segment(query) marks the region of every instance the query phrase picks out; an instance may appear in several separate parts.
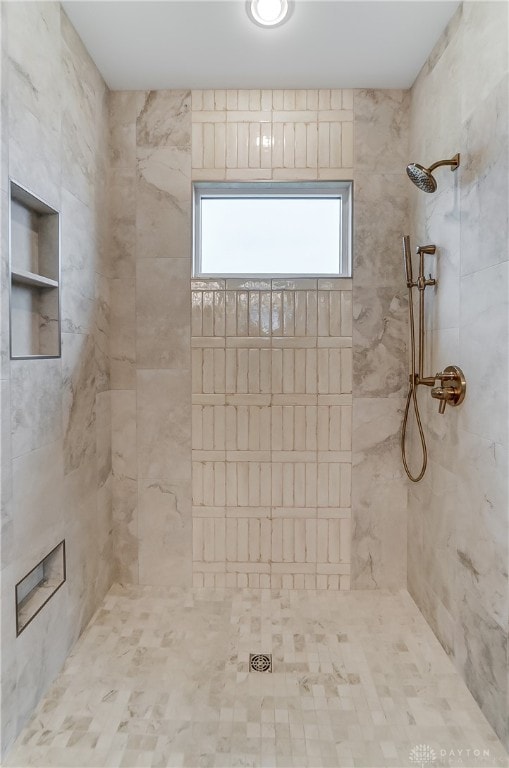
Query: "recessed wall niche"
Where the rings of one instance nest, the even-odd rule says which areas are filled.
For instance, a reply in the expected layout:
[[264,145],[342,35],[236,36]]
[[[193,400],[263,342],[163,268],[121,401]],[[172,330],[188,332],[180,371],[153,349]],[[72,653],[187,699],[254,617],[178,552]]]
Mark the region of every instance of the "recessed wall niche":
[[16,613],[16,631],[17,637],[22,632],[66,581],[66,567],[65,540],[63,540],[27,574],[15,585]]
[[10,348],[11,359],[60,357],[61,351],[60,317],[60,215],[56,210],[11,179],[10,184]]

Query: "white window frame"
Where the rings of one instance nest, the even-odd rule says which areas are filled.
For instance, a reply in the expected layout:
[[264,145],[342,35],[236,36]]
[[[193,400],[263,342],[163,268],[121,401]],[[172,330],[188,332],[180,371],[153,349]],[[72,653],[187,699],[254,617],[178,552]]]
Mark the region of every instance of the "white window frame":
[[[203,278],[291,278],[314,278],[318,277],[337,278],[350,278],[352,274],[352,245],[353,181],[285,182],[193,182],[193,277],[198,279]],[[201,224],[201,203],[203,199],[218,198],[250,199],[255,198],[275,198],[273,197],[292,198],[340,198],[342,203],[341,208],[341,235],[340,239],[341,249],[339,257],[339,271],[332,273],[301,272],[295,273],[237,273],[203,272],[201,258],[202,229]]]

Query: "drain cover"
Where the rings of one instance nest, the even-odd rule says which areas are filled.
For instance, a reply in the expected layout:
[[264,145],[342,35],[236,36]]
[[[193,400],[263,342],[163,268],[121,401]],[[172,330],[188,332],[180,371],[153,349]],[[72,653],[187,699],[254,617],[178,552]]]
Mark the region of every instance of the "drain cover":
[[250,654],[250,670],[258,672],[272,672],[272,654]]

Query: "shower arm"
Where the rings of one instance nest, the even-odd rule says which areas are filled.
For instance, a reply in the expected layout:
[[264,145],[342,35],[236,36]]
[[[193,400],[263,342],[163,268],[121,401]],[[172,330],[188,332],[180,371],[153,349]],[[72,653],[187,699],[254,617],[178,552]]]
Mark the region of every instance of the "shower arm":
[[459,153],[452,158],[448,160],[442,160],[435,163],[430,166],[428,170],[431,174],[437,167],[447,166],[451,166],[451,170],[454,171],[459,167],[460,161],[460,157]]

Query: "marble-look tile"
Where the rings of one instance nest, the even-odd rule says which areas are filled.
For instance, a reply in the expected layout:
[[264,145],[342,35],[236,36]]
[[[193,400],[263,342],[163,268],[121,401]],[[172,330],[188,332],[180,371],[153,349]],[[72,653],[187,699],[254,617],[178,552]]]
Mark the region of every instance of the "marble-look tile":
[[[405,285],[402,252],[402,235],[407,233],[409,209],[408,202],[408,180],[405,173],[376,173],[372,172],[355,172],[354,183],[355,187],[354,226],[356,235],[353,266],[355,287],[378,287],[393,286],[401,288]],[[375,207],[377,212],[376,221],[373,220],[372,212]]]
[[[19,636],[16,640],[17,668],[15,705],[17,717],[16,726],[18,730],[27,722],[41,698],[46,693],[49,686],[61,669],[71,647],[67,620],[68,602],[68,585],[64,584],[54,595],[44,608]],[[58,632],[53,630],[58,626]]]
[[78,468],[96,449],[96,417],[95,408],[96,402],[95,379],[95,353],[93,336],[78,334],[63,334],[62,343],[62,400],[65,464],[64,469],[66,474]]
[[14,542],[16,559],[21,556],[33,547],[33,541],[43,548],[45,544],[48,553],[60,539],[63,521],[63,489],[64,466],[62,441],[60,440],[15,458],[12,463]]
[[94,453],[83,458],[78,468],[66,474],[64,481],[65,528],[67,572],[67,588],[69,596],[68,608],[69,618],[67,626],[73,641],[76,641],[91,617],[102,597],[98,590],[98,581],[101,569],[100,552],[104,543],[98,539],[97,461],[94,448]]
[[[464,6],[461,32],[462,38],[460,71],[462,80],[469,85],[461,90],[461,122],[465,123],[488,95],[497,87],[500,78],[508,73],[507,39],[508,9],[505,3],[492,2],[482,6],[470,1]],[[471,55],[473,50],[483,51],[483,55],[476,63]]]
[[[181,589],[173,587],[116,587],[111,590],[87,631],[72,653],[62,673],[21,736],[5,765],[13,766],[156,765],[267,765],[341,767],[356,765],[397,767],[413,763],[411,750],[428,743],[444,766],[458,764],[458,750],[478,749],[486,766],[505,766],[508,757],[407,592],[380,591],[337,593],[296,590]],[[249,653],[254,651],[272,652],[272,674],[249,673]]]
[[125,477],[118,478],[114,475],[112,492],[113,496],[113,542],[114,564],[114,579],[122,583],[138,584],[139,579],[138,536],[138,512],[137,505],[138,489],[136,480]]
[[[462,79],[461,64],[462,40],[457,28],[462,24],[462,12],[461,7],[446,29],[427,62],[422,69],[412,87],[411,96],[410,125],[410,151],[409,162],[417,162],[427,167],[438,159],[451,157],[458,151],[465,152],[462,140],[462,124],[459,116],[461,112],[462,86],[455,88],[445,85],[446,97],[440,99],[440,108],[433,111],[433,131],[429,131],[429,121],[430,111],[428,94],[432,94],[433,104],[436,108],[436,96],[443,93],[445,83],[459,83]],[[454,176],[446,169],[441,169],[437,178],[440,187]],[[420,200],[419,205],[430,202],[432,195],[424,195],[408,182]],[[443,49],[443,43],[446,39],[448,44]]]
[[145,93],[140,91],[109,91],[109,126],[110,130],[109,137],[110,163],[113,170],[121,169],[133,172],[136,164],[136,118],[142,108],[145,98]]
[[62,328],[64,332],[86,333],[91,332],[94,319],[95,273],[97,251],[95,237],[96,224],[92,211],[74,195],[64,189],[62,193],[61,228],[61,308]]
[[9,172],[10,176],[37,196],[43,199],[56,210],[60,210],[60,188],[59,181],[62,163],[61,154],[61,132],[39,121],[37,117],[30,112],[12,95],[9,99]]
[[408,328],[406,291],[388,288],[354,287],[353,296],[353,370],[354,392],[357,397],[376,397],[399,396],[405,393],[408,381],[406,355],[406,344]]
[[[12,427],[12,462],[2,468],[2,656],[1,695],[2,751],[14,737],[60,669],[72,645],[92,615],[112,580],[111,467],[108,364],[108,281],[110,274],[105,236],[108,216],[107,177],[107,87],[59,3],[19,3],[2,9],[2,22],[9,24],[8,35],[3,24],[2,67],[2,222],[2,290],[7,284],[7,173],[62,212],[62,325],[66,332],[63,345],[63,360],[8,361],[6,302],[2,301],[2,419],[10,438],[3,432],[2,460],[7,460]],[[14,585],[64,537],[67,545],[67,581],[16,641],[14,622]],[[97,390],[98,421],[95,416]]]
[[111,393],[111,403],[112,411],[111,415],[112,437],[112,465],[115,478],[120,479],[125,478],[136,481],[137,474],[136,411],[136,391],[118,390]]
[[62,435],[62,371],[61,360],[38,360],[35,366],[33,360],[11,361],[11,410],[12,454],[13,458],[58,440]]
[[[440,416],[428,395],[419,397],[428,441],[429,466],[424,480],[410,492],[408,538],[409,586],[425,616],[498,734],[508,743],[507,714],[507,650],[506,639],[509,596],[507,578],[507,389],[496,387],[495,397],[485,397],[493,381],[507,381],[507,228],[507,7],[497,3],[466,3],[461,6],[418,77],[411,94],[411,159],[424,164],[461,152],[461,165],[454,174],[443,168],[437,174],[438,190],[433,196],[411,191],[412,228],[418,238],[438,244],[437,257],[426,260],[426,266],[438,279],[437,289],[426,296],[427,322],[427,373],[454,362],[462,367],[468,380],[466,402]],[[486,51],[479,61],[472,60],[472,50]],[[428,118],[433,111],[433,131]]]
[[0,379],[5,380],[9,378],[10,372],[10,340],[9,335],[6,331],[9,327],[9,312],[10,312],[9,301],[9,197],[7,192],[3,191],[0,194]]
[[190,147],[191,141],[191,92],[187,90],[160,90],[144,92],[144,102],[138,114],[136,122],[136,141],[138,147]]
[[189,484],[155,479],[138,481],[139,527],[139,584],[175,586],[190,586],[192,582],[192,533],[191,500],[189,494]]
[[190,367],[190,261],[186,259],[159,259],[145,258],[137,263],[136,294],[136,362],[138,368],[156,369],[161,368],[185,369]]
[[402,587],[406,578],[406,529],[407,487],[402,481],[403,474],[399,454],[399,440],[404,402],[399,398],[354,398],[353,404],[352,463],[352,584],[355,589],[372,588]]
[[499,626],[486,611],[482,602],[467,589],[459,592],[459,616],[455,626],[455,641],[456,663],[482,711],[501,739],[507,744],[509,737],[507,710],[508,691],[507,686],[507,629]]
[[9,565],[13,557],[14,546],[14,528],[12,494],[12,461],[10,407],[10,380],[0,380],[0,561],[3,567]]
[[136,224],[136,162],[134,158],[132,165],[126,169],[112,169],[109,182],[110,199],[109,212],[110,222],[108,248],[113,278],[133,278],[135,274]]
[[494,442],[481,439],[476,435],[461,431],[458,449],[458,462],[470,470],[458,481],[456,507],[457,524],[453,543],[455,567],[458,572],[458,588],[475,596],[488,615],[503,628],[507,629],[509,624],[509,586],[507,572],[509,538],[507,469],[508,463],[507,447]]
[[[57,4],[47,3],[42,4],[38,13],[34,13],[29,3],[15,3],[6,7],[6,26],[8,30],[7,44],[9,61],[9,96],[14,93],[26,110],[32,113],[43,123],[57,133],[60,128],[60,96],[61,66],[60,47],[55,45],[55,40],[60,37],[60,9]],[[27,46],[31,49],[31,57],[26,56]]]
[[105,392],[110,390],[111,384],[110,341],[111,311],[110,280],[101,274],[96,273],[95,278],[95,324],[94,328],[95,344],[96,378],[96,388],[97,392]]
[[185,147],[165,147],[151,148],[139,147],[137,151],[137,169],[138,175],[136,197],[136,259],[164,257],[191,258],[191,158],[190,149]]
[[508,99],[509,82],[506,76],[483,102],[482,108],[475,111],[464,127],[463,143],[464,147],[461,169],[461,196],[460,200],[461,222],[461,274],[465,275],[508,259],[509,228],[507,207],[502,209],[496,202],[508,199],[509,172],[508,133]]
[[191,418],[191,382],[190,371],[164,370],[137,370],[137,431],[138,453],[138,477],[146,479],[165,477],[172,482],[181,481],[190,482]]
[[95,425],[96,435],[97,479],[97,484],[100,489],[106,484],[112,472],[112,393],[108,391],[97,394],[95,403],[96,421]]
[[3,756],[12,745],[19,731],[17,721],[16,691],[17,673],[16,644],[16,631],[15,616],[13,608],[13,595],[17,579],[13,564],[8,564],[2,554],[2,568],[0,572],[0,612],[0,639],[2,652],[1,665],[1,682],[0,713],[2,726],[0,730],[0,747]]
[[495,409],[491,398],[485,396],[493,380],[507,381],[508,371],[508,272],[509,264],[506,262],[462,277],[460,286],[461,294],[460,359],[468,381],[468,395],[458,412],[458,424],[462,429],[473,432],[486,439],[508,446],[508,394],[506,386],[498,388]]
[[110,334],[110,350],[111,384],[112,389],[134,389],[136,381],[136,281],[132,279],[115,279],[110,282],[111,315]]
[[114,556],[113,521],[113,477],[111,471],[102,486],[97,489],[95,538],[98,556],[97,561],[97,570],[95,576],[94,601],[98,600],[105,595],[114,580],[115,569]]
[[[437,281],[437,285],[428,288],[425,296],[426,316],[426,328],[443,329],[457,328],[459,324],[460,301],[459,290],[460,260],[460,238],[459,177],[451,174],[432,197],[431,202],[426,204],[425,221],[421,240],[414,245],[429,243],[436,244],[436,254],[424,257],[424,271],[427,276],[431,274]],[[417,259],[414,263],[414,275],[418,273]]]
[[83,67],[83,60],[75,46],[77,36],[72,27],[63,24],[65,34],[62,46],[62,65],[63,69],[62,88],[62,144],[59,148],[62,158],[62,180],[66,188],[87,205],[93,206],[95,193],[94,186],[97,178],[94,154],[94,146],[96,141],[95,124],[96,97],[93,74],[88,69]]
[[354,166],[356,170],[394,173],[403,171],[408,163],[408,122],[409,92],[401,90],[355,90],[354,97],[355,143],[354,148]]

